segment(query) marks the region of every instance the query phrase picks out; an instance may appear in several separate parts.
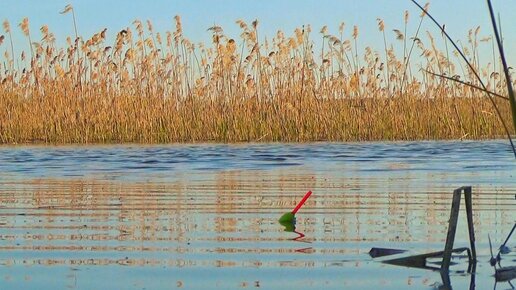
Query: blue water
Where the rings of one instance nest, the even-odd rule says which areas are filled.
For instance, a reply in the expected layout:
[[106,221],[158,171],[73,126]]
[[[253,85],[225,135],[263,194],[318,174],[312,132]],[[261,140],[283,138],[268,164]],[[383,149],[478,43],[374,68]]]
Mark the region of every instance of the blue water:
[[[318,172],[331,171],[336,168],[341,169],[353,168],[357,172],[368,174],[382,173],[395,174],[408,171],[434,173],[474,172],[478,170],[488,170],[507,173],[507,177],[513,175],[516,164],[507,141],[423,142],[359,143],[260,144],[222,145],[205,144],[195,145],[169,145],[147,146],[136,145],[108,146],[35,146],[0,147],[0,173],[9,178],[92,178],[113,180],[167,181],[181,174],[237,170],[272,170],[280,168],[301,168],[313,170]],[[340,174],[349,174],[343,170]],[[398,167],[392,165],[404,165]]]
[[[506,140],[487,141],[273,144],[237,144],[71,146],[0,146],[0,278],[2,289],[230,289],[253,288],[280,289],[436,289],[444,283],[439,272],[387,265],[367,254],[372,247],[402,248],[413,254],[443,250],[451,202],[451,192],[459,186],[473,186],[473,205],[479,262],[475,276],[467,274],[467,260],[463,255],[455,257],[450,276],[453,289],[468,289],[473,278],[478,289],[492,289],[495,283],[489,260],[488,233],[496,246],[501,244],[516,221],[516,161]],[[315,192],[297,215],[296,232],[286,232],[277,221],[280,215],[292,209],[308,189]],[[460,213],[456,247],[469,245],[464,213]],[[516,236],[508,243],[513,252],[502,257],[503,266],[516,265]],[[510,283],[497,284],[497,289],[509,289]]]

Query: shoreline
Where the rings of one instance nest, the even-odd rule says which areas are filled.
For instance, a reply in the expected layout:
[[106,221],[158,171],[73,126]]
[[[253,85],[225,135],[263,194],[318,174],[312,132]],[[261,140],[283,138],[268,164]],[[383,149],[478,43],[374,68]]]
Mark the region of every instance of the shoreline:
[[[393,143],[398,143],[402,144],[407,143],[457,142],[491,142],[495,141],[504,142],[509,140],[504,136],[497,136],[490,138],[491,137],[472,139],[459,139],[455,138],[445,139],[422,139],[400,140],[388,140],[384,139],[370,140],[349,140],[345,141],[333,140],[311,140],[300,142],[270,141],[252,141],[230,142],[223,142],[204,140],[200,140],[196,142],[179,142],[157,143],[120,142],[88,143],[68,143],[34,142],[10,143],[0,143],[0,148],[15,147],[49,147],[53,146],[60,147],[75,146],[79,147],[98,146],[138,146],[142,147],[165,146],[180,146],[225,145],[233,146],[246,145],[292,145],[323,144],[359,144],[382,143],[386,144]],[[510,136],[513,138],[516,136]]]

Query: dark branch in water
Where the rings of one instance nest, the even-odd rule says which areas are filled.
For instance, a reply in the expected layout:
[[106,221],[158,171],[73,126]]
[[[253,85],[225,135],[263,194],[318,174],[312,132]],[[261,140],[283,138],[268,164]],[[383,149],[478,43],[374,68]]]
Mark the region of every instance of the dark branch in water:
[[509,239],[512,235],[514,231],[516,228],[516,224],[515,224],[512,229],[510,233],[503,244],[503,246],[505,246]]
[[516,223],[515,223],[512,229],[504,242],[500,248],[500,249],[504,249],[502,248],[506,247],[506,245],[512,235],[516,228]]
[[[498,107],[494,101],[492,96],[482,80],[478,73],[473,66],[468,60],[462,51],[457,45],[455,41],[451,38],[440,23],[425,9],[415,0],[411,0],[414,4],[420,8],[439,28],[444,36],[448,39],[468,66],[479,82],[484,91],[487,95],[493,106],[503,126],[515,157],[516,159],[516,149],[511,138],[509,130],[502,116]],[[513,121],[516,117],[516,111],[513,111]],[[511,90],[509,93],[513,92]],[[516,120],[515,125],[516,127]]]
[[474,85],[470,83],[465,82],[456,78],[451,77],[439,74],[423,69],[423,71],[434,76],[440,77],[446,79],[457,82],[463,85],[485,92],[494,96],[497,97],[501,98],[505,100],[509,100],[509,98],[505,96],[495,93],[491,91],[485,90],[482,88],[478,86]]
[[499,257],[498,255],[496,259],[495,256],[494,258],[493,252],[491,239],[489,234],[488,233],[488,238],[490,250],[490,254],[491,256],[490,261],[490,265],[494,267],[496,271],[496,263],[500,261],[497,258],[500,258]]

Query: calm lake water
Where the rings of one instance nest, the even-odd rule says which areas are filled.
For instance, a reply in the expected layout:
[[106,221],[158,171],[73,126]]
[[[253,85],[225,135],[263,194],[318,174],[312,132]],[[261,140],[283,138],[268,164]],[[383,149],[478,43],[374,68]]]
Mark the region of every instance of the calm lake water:
[[[405,249],[412,255],[444,249],[453,189],[465,185],[473,186],[473,202],[478,258],[476,276],[467,274],[467,258],[463,255],[454,258],[450,279],[453,289],[468,289],[473,278],[477,289],[491,289],[495,286],[494,271],[489,264],[489,233],[496,249],[504,240],[516,220],[516,162],[506,140],[474,142],[349,143],[201,145],[47,146],[0,147],[0,289],[233,289],[252,288],[275,289],[440,289],[444,282],[438,271],[387,265],[367,254],[372,247]],[[298,213],[295,231],[286,231],[277,221],[282,214],[291,210],[309,189],[314,193]],[[469,246],[465,214],[461,211],[455,247]],[[513,252],[502,257],[502,266],[516,265],[516,236],[508,242]],[[496,285],[497,289],[511,289],[505,281]]]

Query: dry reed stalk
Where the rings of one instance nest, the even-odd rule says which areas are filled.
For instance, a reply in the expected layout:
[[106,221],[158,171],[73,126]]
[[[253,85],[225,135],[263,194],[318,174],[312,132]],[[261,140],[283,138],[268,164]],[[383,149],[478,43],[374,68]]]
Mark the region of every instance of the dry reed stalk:
[[[473,60],[467,59],[468,52],[466,48],[462,47],[462,51],[458,46],[445,31],[444,26],[441,26],[437,20],[433,16],[429,14],[427,10],[419,5],[415,0],[411,1],[417,6],[440,28],[443,35],[447,39],[448,39],[467,65],[470,72],[474,77],[472,81],[479,83],[483,91],[489,99],[496,113],[510,143],[513,153],[516,158],[516,148],[513,143],[511,136],[511,133],[505,122],[505,119],[493,97],[493,94],[489,91],[484,83],[485,81],[481,78],[479,70],[480,65],[478,56],[475,56],[475,52],[478,46],[477,37],[480,27],[476,27],[474,35],[474,40],[472,40],[472,32],[470,29],[469,37],[469,41],[472,45],[473,53]],[[490,0],[487,0],[489,8],[490,15],[498,45],[501,59],[504,67],[504,73],[506,77],[506,83],[508,96],[510,103],[512,119],[514,124],[512,131],[516,130],[516,103],[511,81],[511,77],[506,65],[503,47],[499,37],[499,33],[494,16],[493,9]]]

